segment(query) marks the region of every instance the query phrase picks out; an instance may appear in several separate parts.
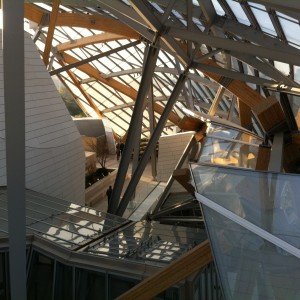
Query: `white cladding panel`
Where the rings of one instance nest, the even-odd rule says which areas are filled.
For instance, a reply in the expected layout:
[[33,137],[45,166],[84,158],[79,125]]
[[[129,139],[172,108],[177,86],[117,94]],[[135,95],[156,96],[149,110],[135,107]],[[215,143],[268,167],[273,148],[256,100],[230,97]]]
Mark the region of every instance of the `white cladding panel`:
[[[159,146],[157,170],[157,180],[167,182],[169,178],[173,172],[177,164],[187,145],[190,140],[193,133],[188,131],[187,133],[180,133],[172,135],[164,136],[160,137],[159,142]],[[176,180],[172,185],[171,192],[181,192],[186,191]],[[188,167],[187,161],[183,164],[182,168]]]
[[[85,192],[84,180],[85,172],[85,158],[82,144],[80,136],[65,105],[56,88],[38,53],[34,44],[29,35],[25,34],[25,127],[26,149],[26,188],[52,196],[78,203],[84,204]],[[3,91],[3,52],[0,48],[0,185],[5,186],[6,182],[5,136],[4,94]]]

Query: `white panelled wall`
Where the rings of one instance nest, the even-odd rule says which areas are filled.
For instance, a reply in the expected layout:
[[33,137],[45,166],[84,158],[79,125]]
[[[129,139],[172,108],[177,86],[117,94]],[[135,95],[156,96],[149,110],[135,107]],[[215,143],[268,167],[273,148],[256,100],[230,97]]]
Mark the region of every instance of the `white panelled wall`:
[[[159,146],[157,170],[157,180],[160,181],[167,182],[179,160],[183,152],[190,140],[194,132],[187,132],[185,133],[180,133],[172,135],[164,136],[160,137],[159,142]],[[170,192],[182,192],[186,191],[176,180],[171,187]],[[187,161],[183,164],[182,168],[188,167]]]
[[[81,139],[76,127],[48,72],[45,67],[34,44],[29,35],[25,34],[25,124],[26,146],[26,188],[52,196],[71,201],[77,203],[84,204],[85,190],[84,182],[85,170],[85,158]],[[5,131],[3,77],[3,52],[0,48],[0,186],[6,186]]]

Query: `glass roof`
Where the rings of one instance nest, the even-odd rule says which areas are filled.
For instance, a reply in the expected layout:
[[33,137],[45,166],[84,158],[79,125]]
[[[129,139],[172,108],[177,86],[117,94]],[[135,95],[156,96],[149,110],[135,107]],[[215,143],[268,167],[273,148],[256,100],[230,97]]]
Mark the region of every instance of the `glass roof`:
[[[30,1],[26,2],[25,17],[25,28],[32,36],[42,56],[48,37],[49,19],[53,14],[57,17],[53,37],[50,41],[52,47],[49,62],[47,67],[55,82],[61,82],[72,94],[87,116],[105,115],[111,122],[113,130],[117,135],[122,136],[127,132],[142,78],[149,47],[154,44],[155,36],[161,37],[158,46],[160,50],[152,78],[155,118],[157,122],[182,72],[188,75],[180,94],[173,108],[173,113],[180,119],[186,114],[184,108],[203,113],[207,113],[216,96],[220,84],[227,88],[221,99],[215,114],[222,118],[228,117],[232,105],[235,111],[231,121],[238,122],[239,108],[232,100],[243,97],[222,83],[224,78],[240,82],[241,91],[244,84],[257,92],[258,96],[267,97],[271,94],[268,90],[269,83],[278,84],[283,83],[287,86],[299,88],[300,80],[298,69],[300,61],[291,57],[299,55],[300,7],[289,3],[280,5],[273,0],[267,2],[257,1],[220,0],[183,2],[161,0],[138,2],[140,1],[93,1],[63,0],[57,13],[52,11],[52,1]],[[150,120],[146,102],[142,124],[142,136],[149,136]],[[178,125],[170,117],[162,134],[174,132],[169,126]],[[67,70],[59,70],[64,67],[85,59],[90,60]],[[91,102],[98,107],[99,113],[92,107]],[[200,57],[207,54],[206,60]],[[210,39],[203,38],[210,35]]]
[[[26,222],[27,234],[33,234],[52,242],[71,251],[82,251],[94,255],[106,256],[123,259],[130,259],[138,262],[159,263],[167,263],[178,257],[207,238],[205,230],[197,228],[188,228],[177,226],[162,225],[156,222],[149,222],[145,221],[135,222],[85,206],[83,206],[49,196],[34,191],[26,190]],[[8,237],[7,204],[7,190],[3,187],[0,191],[0,237]]]

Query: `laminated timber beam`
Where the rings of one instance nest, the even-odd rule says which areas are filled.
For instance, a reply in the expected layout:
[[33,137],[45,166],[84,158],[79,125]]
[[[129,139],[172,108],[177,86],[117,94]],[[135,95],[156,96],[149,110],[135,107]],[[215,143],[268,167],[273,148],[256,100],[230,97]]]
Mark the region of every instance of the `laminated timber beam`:
[[62,52],[76,48],[81,48],[90,45],[99,43],[103,43],[111,41],[119,40],[129,38],[119,34],[111,33],[104,32],[104,33],[94,35],[74,40],[68,42],[62,43],[56,46],[57,52]]
[[258,149],[258,151],[256,163],[255,169],[258,170],[263,171],[267,171],[268,169],[271,153],[271,147],[269,146],[260,145]]
[[[69,76],[73,82],[74,84],[79,90],[87,101],[90,106],[95,112],[98,116],[98,117],[102,118],[103,116],[102,112],[99,109],[95,104],[88,93],[85,90],[81,85],[80,83],[72,71],[68,70],[67,72]],[[58,62],[62,65],[60,66],[65,66],[64,62],[60,61]]]
[[[129,38],[139,39],[140,35],[132,29],[124,24],[116,20],[109,18],[97,15],[91,15],[75,13],[58,13],[56,21],[56,26],[80,27],[82,28],[98,30],[113,33],[119,34]],[[44,11],[36,6],[29,4],[24,4],[24,17],[40,25],[43,19]]]
[[239,111],[239,113],[240,125],[245,128],[250,130],[252,127],[252,112],[249,106],[247,105],[242,101],[241,101],[239,97],[237,100]]
[[117,300],[129,300],[133,299],[138,300],[146,300],[151,299],[160,293],[173,286],[177,283],[198,271],[213,261],[213,259],[208,239],[183,255],[163,269],[152,276],[146,279],[122,295],[117,298]]
[[48,28],[47,36],[46,40],[45,45],[43,56],[43,60],[45,65],[47,66],[49,62],[49,58],[52,45],[53,35],[54,37],[54,32],[56,24],[57,17],[59,12],[59,7],[61,0],[54,0],[53,2],[52,11],[50,15],[50,20]]
[[190,185],[191,177],[190,170],[187,168],[184,168],[180,169],[174,170],[172,175],[174,179],[184,187],[190,194],[194,195],[195,189],[191,183]]

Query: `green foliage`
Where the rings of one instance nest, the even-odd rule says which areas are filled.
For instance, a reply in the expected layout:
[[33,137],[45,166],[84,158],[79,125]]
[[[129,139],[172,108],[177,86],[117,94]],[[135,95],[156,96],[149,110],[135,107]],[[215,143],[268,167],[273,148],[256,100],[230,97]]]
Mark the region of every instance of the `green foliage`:
[[85,113],[82,110],[78,105],[74,99],[72,95],[66,88],[62,87],[63,88],[60,88],[59,92],[69,112],[71,116],[78,118],[82,117],[86,117]]

